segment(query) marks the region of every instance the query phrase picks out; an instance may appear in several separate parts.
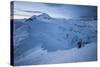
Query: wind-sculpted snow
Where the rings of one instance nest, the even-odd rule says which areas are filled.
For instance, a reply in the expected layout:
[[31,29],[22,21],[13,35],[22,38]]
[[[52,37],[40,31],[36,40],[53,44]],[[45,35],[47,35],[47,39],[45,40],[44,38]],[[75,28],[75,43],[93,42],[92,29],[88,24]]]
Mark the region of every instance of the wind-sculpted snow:
[[[15,61],[15,65],[19,65],[36,64],[55,63],[71,62],[78,61],[95,60],[96,60],[96,47],[97,27],[96,20],[77,20],[73,19],[57,18],[53,18],[51,17],[47,14],[44,13],[38,16],[35,15],[28,19],[22,19],[24,20],[16,19],[14,22],[14,52],[15,58],[14,56]],[[87,51],[88,50],[90,51]]]
[[88,44],[84,47],[80,49],[76,48],[72,48],[71,50],[60,50],[52,52],[47,52],[47,50],[43,50],[45,49],[38,47],[37,49],[37,47],[33,49],[31,49],[27,51],[25,51],[27,52],[21,55],[23,56],[21,56],[16,59],[15,60],[15,65],[25,65],[36,64],[34,65],[41,64],[50,64],[59,63],[74,62],[79,62],[88,61],[92,61],[98,59],[96,58],[97,56],[97,52],[96,54],[97,50],[96,47],[98,46],[94,45],[97,43],[91,43],[89,44]]

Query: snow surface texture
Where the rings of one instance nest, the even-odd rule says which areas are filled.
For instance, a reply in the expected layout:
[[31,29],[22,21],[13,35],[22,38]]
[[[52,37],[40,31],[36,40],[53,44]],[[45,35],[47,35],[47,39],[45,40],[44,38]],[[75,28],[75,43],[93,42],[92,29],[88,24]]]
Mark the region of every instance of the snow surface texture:
[[16,66],[23,65],[41,64],[64,63],[69,62],[93,61],[95,61],[97,58],[97,25],[96,27],[97,23],[96,20],[92,18],[88,19],[79,19],[81,20],[72,19],[54,18],[50,17],[48,14],[44,13],[42,14],[37,16],[35,15],[28,19],[15,19],[14,22],[14,65],[18,65]]

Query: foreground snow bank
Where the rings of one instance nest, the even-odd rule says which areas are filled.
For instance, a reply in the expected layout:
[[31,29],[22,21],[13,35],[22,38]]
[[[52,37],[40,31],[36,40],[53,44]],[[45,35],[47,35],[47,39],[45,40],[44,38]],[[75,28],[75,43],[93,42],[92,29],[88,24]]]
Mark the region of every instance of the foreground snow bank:
[[22,59],[16,60],[18,61],[14,63],[17,65],[21,65],[36,64],[44,64],[59,63],[74,62],[89,61],[93,61],[97,59],[96,56],[97,56],[96,49],[97,51],[96,47],[96,43],[91,43],[89,44],[88,44],[82,48],[73,48],[69,50],[60,50],[53,52],[48,52],[45,50],[44,50],[41,48],[38,49],[32,53],[31,51],[28,52],[26,56],[22,57],[20,58]]

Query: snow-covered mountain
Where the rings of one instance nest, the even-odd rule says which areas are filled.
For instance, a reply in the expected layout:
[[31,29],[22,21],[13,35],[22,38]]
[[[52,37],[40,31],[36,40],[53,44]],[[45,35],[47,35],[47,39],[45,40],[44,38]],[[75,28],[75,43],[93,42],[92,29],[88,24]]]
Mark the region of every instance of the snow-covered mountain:
[[[39,48],[46,51],[47,53],[51,52],[55,52],[59,50],[61,51],[64,50],[70,50],[74,48],[80,48],[80,49],[84,47],[89,44],[93,45],[90,43],[95,43],[96,46],[97,37],[96,39],[97,35],[97,27],[96,20],[86,20],[88,21],[80,20],[74,20],[76,19],[72,20],[73,19],[69,20],[68,20],[64,18],[53,18],[47,14],[45,13],[43,13],[41,14],[37,16],[38,15],[33,15],[33,16],[27,19],[24,19],[20,21],[20,18],[18,21],[18,19],[14,21],[14,50],[15,48],[14,52],[15,58],[16,60],[21,57],[25,55],[26,55],[27,50],[29,54],[32,52],[34,52],[38,50],[35,48]],[[32,55],[36,55],[37,56],[36,54],[32,54]],[[36,61],[38,61],[37,59]],[[34,62],[33,63],[34,65]]]

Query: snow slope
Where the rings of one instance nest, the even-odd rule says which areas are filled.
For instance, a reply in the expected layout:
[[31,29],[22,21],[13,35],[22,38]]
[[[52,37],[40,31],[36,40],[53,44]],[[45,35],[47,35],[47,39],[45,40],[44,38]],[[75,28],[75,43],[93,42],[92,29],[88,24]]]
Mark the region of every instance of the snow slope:
[[[72,62],[77,61],[96,60],[96,50],[97,32],[97,27],[96,20],[88,20],[80,19],[82,20],[68,19],[70,20],[63,18],[53,18],[48,15],[49,14],[44,13],[42,14],[37,16],[35,15],[31,17],[28,19],[15,19],[14,22],[14,52],[15,58],[14,56],[15,64],[16,65],[34,64],[38,64],[55,63]],[[82,58],[83,56],[83,60]],[[48,59],[49,58],[51,59]],[[59,61],[56,61],[57,60]]]
[[96,51],[97,53],[96,43],[89,43],[91,44],[87,44],[85,47],[78,49],[80,48],[75,48],[68,50],[60,50],[53,52],[46,52],[48,51],[41,49],[43,48],[39,48],[33,52],[29,51],[31,53],[28,53],[24,56],[18,59],[20,60],[16,61],[15,60],[16,64],[17,65],[22,65],[37,64],[47,64],[60,63],[64,63],[69,62],[67,63],[72,62],[77,62],[88,61],[92,61],[98,59],[96,58],[97,54]]

